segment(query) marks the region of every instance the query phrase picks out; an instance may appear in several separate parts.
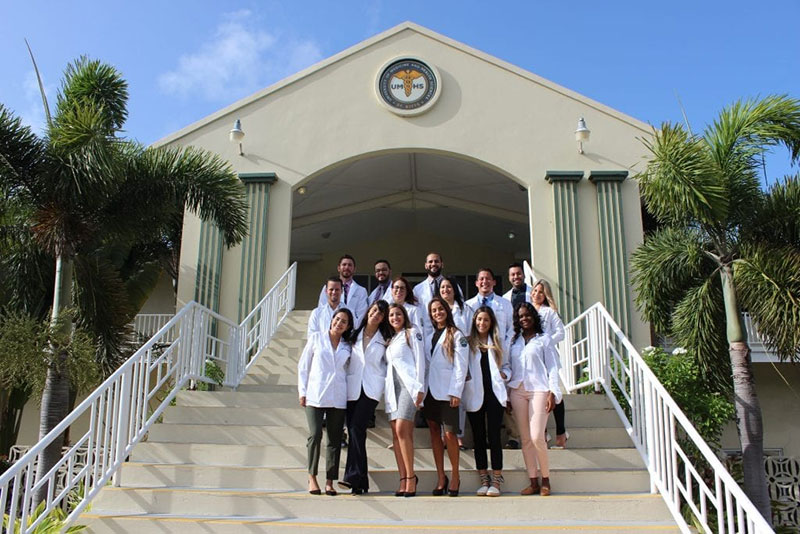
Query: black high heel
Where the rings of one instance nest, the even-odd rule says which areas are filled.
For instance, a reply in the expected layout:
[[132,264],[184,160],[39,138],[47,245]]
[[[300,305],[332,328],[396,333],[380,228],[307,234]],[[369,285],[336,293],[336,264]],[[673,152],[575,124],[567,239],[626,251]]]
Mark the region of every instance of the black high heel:
[[449,496],[452,497],[456,497],[459,495],[460,487],[460,480],[459,478],[459,483],[457,488],[453,490],[448,487],[447,491]]
[[[418,477],[416,474],[413,478],[415,479],[415,491],[411,492],[406,491],[404,495],[406,497],[412,497],[416,496],[416,487],[418,483]],[[412,477],[407,477],[408,480]]]
[[449,485],[449,480],[447,476],[445,476],[445,479],[443,487],[439,488],[439,487],[433,489],[432,494],[434,496],[441,496],[445,494]]
[[[405,496],[406,491],[397,490],[394,495],[397,497],[401,497]],[[401,482],[407,479],[407,477],[404,477],[400,478],[400,480]]]

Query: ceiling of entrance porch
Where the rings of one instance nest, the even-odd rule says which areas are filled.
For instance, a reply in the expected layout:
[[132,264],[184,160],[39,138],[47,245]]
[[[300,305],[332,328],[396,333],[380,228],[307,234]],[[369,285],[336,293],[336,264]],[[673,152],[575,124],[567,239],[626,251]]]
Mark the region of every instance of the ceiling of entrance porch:
[[381,221],[399,221],[408,230],[455,235],[468,231],[471,239],[478,243],[507,238],[509,232],[515,233],[521,246],[526,247],[529,223],[527,190],[496,171],[467,160],[427,153],[393,153],[351,162],[326,171],[306,184],[306,194],[294,193],[292,246],[293,252],[311,252],[341,246],[340,239],[355,240],[370,240],[386,234],[387,228]]

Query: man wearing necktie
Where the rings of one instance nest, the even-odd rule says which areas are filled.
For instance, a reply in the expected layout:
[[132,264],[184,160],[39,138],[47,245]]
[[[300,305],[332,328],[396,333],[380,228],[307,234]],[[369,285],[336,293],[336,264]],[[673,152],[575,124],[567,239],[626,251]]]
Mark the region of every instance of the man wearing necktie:
[[496,280],[492,270],[489,268],[482,268],[478,271],[475,285],[478,290],[478,294],[466,302],[477,314],[478,307],[486,306],[492,309],[495,315],[500,336],[506,342],[510,342],[513,335],[513,309],[511,303],[493,292],[496,285]]
[[[354,327],[357,328],[360,324],[367,309],[367,293],[366,289],[358,284],[353,278],[355,270],[355,260],[351,255],[345,254],[339,260],[337,267],[337,271],[342,284],[342,295],[341,299],[344,305],[351,310],[354,316]],[[324,285],[318,300],[318,305],[322,305],[327,301],[326,288]]]
[[374,263],[375,277],[378,283],[368,297],[368,306],[371,306],[374,302],[383,298],[390,295],[390,289],[392,278],[392,274],[391,267],[388,260],[380,259]]

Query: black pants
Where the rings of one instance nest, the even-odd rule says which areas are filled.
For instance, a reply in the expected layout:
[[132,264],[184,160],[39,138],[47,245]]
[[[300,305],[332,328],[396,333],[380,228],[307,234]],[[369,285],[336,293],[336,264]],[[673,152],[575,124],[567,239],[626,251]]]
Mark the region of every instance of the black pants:
[[366,443],[366,436],[368,424],[374,415],[378,402],[368,397],[362,389],[359,399],[347,402],[346,423],[349,435],[349,442],[345,469],[343,480],[348,483],[355,489],[369,489]]
[[323,429],[323,415],[326,421],[325,428],[327,435],[326,458],[326,479],[338,480],[342,433],[345,417],[345,410],[334,408],[320,408],[308,406],[305,408],[309,430],[309,436],[307,444],[308,462],[308,473],[317,476]]
[[482,406],[477,412],[468,412],[467,414],[472,430],[474,442],[474,454],[477,470],[486,470],[488,466],[486,449],[487,439],[491,455],[492,470],[503,470],[503,457],[501,439],[501,430],[505,408],[499,402],[491,389],[484,390],[484,401]]
[[561,435],[566,433],[565,418],[565,403],[562,397],[562,401],[554,407],[553,412],[556,425],[556,434]]

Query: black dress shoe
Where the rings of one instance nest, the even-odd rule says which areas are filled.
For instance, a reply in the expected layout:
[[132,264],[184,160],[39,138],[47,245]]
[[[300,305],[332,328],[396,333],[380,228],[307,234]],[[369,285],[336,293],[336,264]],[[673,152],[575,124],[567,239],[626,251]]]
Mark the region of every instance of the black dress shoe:
[[352,495],[361,495],[366,494],[368,493],[368,489],[364,488],[353,488],[351,492]]
[[415,491],[411,492],[406,491],[404,495],[404,497],[412,497],[416,496],[416,486],[418,483],[418,477],[416,474],[414,478],[415,480]]
[[348,489],[348,490],[352,489],[352,485],[348,482],[343,480],[341,480],[337,482],[338,486],[343,489]]
[[315,489],[313,490],[309,490],[309,493],[312,495],[321,495],[321,490],[319,489]]
[[334,496],[338,495],[338,492],[332,488],[328,489],[326,487],[325,494],[328,496]]
[[440,488],[438,487],[433,489],[432,494],[434,496],[441,496],[445,494],[449,485],[449,480],[447,476],[445,476],[445,478],[444,485]]

